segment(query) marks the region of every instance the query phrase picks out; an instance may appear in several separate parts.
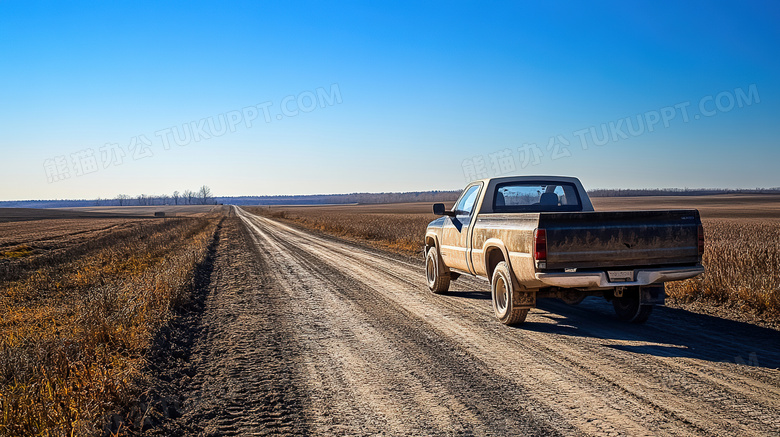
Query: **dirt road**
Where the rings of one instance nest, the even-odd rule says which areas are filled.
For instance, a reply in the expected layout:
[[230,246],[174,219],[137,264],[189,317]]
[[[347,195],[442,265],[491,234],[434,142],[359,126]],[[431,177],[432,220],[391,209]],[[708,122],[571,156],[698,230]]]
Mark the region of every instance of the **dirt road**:
[[426,288],[422,263],[307,232],[235,209],[222,231],[208,293],[193,331],[193,343],[181,364],[181,416],[165,425],[165,433],[217,435],[283,433],[328,435],[359,434],[412,435],[779,435],[780,427],[780,332],[659,307],[645,326],[627,325],[616,320],[609,305],[591,297],[575,308],[551,301],[530,313],[526,323],[518,329],[501,325],[493,319],[487,282],[465,278],[454,282],[451,294],[434,296]]

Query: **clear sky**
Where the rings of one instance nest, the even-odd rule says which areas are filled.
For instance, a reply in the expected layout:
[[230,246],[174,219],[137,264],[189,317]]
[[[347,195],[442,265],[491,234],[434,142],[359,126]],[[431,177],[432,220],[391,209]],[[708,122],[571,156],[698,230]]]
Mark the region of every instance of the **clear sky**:
[[114,197],[118,194],[161,194],[209,185],[216,195],[298,194],[456,189],[472,178],[516,174],[556,174],[580,177],[587,188],[694,187],[754,188],[780,186],[777,167],[780,162],[780,2],[457,2],[257,2],[49,2],[0,0],[0,200]]

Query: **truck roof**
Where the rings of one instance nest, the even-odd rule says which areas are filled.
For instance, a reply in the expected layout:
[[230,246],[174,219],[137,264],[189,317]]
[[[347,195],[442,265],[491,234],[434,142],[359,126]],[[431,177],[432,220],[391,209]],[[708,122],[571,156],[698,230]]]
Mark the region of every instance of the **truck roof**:
[[[578,178],[566,176],[536,175],[530,175],[526,176],[512,176],[488,178],[472,181],[469,185],[481,182],[486,189],[481,194],[479,213],[493,213],[492,198],[492,193],[494,193],[497,185],[508,182],[537,182],[541,181],[555,183],[567,183],[573,185],[576,189],[580,198],[580,202],[582,206],[582,211],[595,211],[587,193]],[[489,197],[487,202],[483,201]]]
[[539,181],[562,182],[567,182],[576,184],[580,184],[579,179],[575,177],[565,176],[541,175],[527,175],[525,176],[511,176],[487,178],[478,180],[471,182],[484,182],[487,184],[491,182],[499,183],[517,181]]

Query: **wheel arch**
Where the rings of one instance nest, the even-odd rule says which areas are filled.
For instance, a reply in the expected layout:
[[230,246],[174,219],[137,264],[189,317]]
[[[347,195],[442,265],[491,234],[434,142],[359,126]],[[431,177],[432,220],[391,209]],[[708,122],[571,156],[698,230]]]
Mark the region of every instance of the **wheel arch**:
[[434,232],[427,232],[425,236],[425,243],[424,254],[426,258],[428,253],[431,248],[436,248],[438,252],[438,262],[440,271],[445,273],[449,273],[450,271],[449,267],[445,264],[442,256],[441,247],[438,234]]
[[497,239],[488,239],[483,246],[484,262],[486,274],[489,281],[492,282],[492,277],[496,267],[501,261],[505,261],[510,272],[514,276],[510,260],[507,249],[501,241]]
[[437,234],[433,232],[428,232],[425,236],[425,253],[427,254],[428,250],[433,247],[435,247],[439,250],[439,239]]

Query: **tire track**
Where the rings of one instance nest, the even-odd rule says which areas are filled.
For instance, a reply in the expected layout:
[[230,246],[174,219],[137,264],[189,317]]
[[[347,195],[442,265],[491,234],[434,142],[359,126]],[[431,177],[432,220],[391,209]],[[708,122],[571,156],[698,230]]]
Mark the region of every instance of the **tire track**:
[[272,434],[300,435],[309,433],[303,403],[306,396],[300,370],[302,351],[286,311],[288,303],[285,297],[276,291],[266,274],[268,270],[259,256],[251,250],[251,240],[240,220],[234,217],[225,219],[221,239],[218,245],[207,296],[197,326],[189,329],[194,341],[191,353],[175,371],[179,376],[176,381],[182,393],[181,417],[172,418],[154,433],[158,435],[231,435]]

